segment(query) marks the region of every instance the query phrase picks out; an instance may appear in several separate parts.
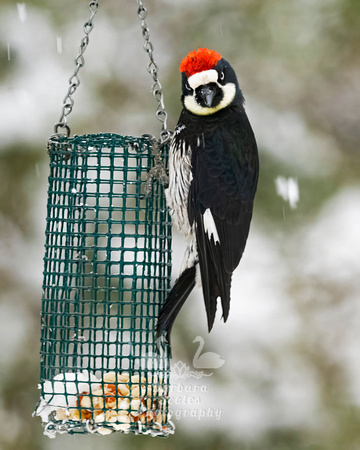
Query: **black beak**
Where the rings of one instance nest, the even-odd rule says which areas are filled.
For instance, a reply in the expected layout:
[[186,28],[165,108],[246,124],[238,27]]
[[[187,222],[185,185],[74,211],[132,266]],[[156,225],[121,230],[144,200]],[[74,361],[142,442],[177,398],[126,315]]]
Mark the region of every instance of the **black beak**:
[[211,107],[212,105],[213,100],[217,92],[217,85],[214,83],[211,84],[203,85],[199,90],[198,94],[202,99],[205,102],[206,106]]

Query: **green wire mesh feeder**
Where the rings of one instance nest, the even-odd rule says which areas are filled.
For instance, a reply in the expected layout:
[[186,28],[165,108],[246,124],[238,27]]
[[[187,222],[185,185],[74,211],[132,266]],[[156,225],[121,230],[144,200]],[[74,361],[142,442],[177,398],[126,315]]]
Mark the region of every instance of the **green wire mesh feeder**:
[[[163,124],[160,141],[148,135],[136,137],[113,134],[101,134],[70,137],[66,116],[71,112],[73,104],[72,96],[79,83],[78,72],[84,63],[83,54],[87,46],[98,2],[90,2],[91,17],[84,27],[85,33],[63,108],[61,119],[48,143],[50,159],[41,325],[40,399],[35,414],[41,417],[47,435],[54,438],[57,433],[91,433],[106,434],[118,431],[157,436],[167,436],[175,431],[169,416],[169,389],[170,349],[167,343],[162,343],[160,353],[156,341],[156,319],[170,286],[171,262],[171,226],[165,202],[163,184],[166,176],[160,155],[166,158],[169,132],[166,128],[166,118],[161,89],[145,19],[147,12],[141,0],[137,0],[146,50],[150,58],[148,69],[154,79],[153,92],[159,103],[157,114]],[[67,133],[58,133],[60,127]]]

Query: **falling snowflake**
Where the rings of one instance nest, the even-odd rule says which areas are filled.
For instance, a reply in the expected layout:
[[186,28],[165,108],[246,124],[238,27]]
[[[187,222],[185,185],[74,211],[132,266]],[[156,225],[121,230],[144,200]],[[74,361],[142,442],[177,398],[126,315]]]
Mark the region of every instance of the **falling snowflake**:
[[26,5],[25,3],[17,3],[17,9],[20,22],[23,23],[25,22],[27,18],[27,14]]
[[56,39],[57,41],[57,52],[60,54],[62,54],[62,38],[59,36],[58,35]]
[[277,194],[281,197],[286,201],[287,201],[292,209],[296,209],[299,198],[299,188],[297,179],[291,177],[287,178],[279,176],[275,179],[275,183]]

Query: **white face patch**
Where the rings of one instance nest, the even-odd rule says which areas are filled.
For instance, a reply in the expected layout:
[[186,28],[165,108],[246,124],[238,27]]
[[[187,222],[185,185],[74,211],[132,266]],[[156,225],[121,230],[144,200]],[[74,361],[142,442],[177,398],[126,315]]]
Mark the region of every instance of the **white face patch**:
[[[187,80],[190,86],[194,91],[192,95],[185,95],[184,100],[184,105],[187,110],[197,115],[211,115],[231,104],[235,97],[236,91],[236,87],[234,83],[226,83],[224,86],[218,83],[218,72],[213,69],[191,75]],[[214,107],[203,107],[196,101],[195,94],[196,96],[195,89],[203,85],[209,84],[210,83],[216,83],[223,93],[223,97],[220,103]]]
[[193,95],[186,95],[184,98],[184,106],[191,112],[197,115],[211,115],[224,108],[231,104],[235,97],[236,91],[236,85],[232,83],[228,83],[224,86],[220,86],[223,92],[223,97],[220,103],[214,107],[203,107],[196,101],[195,96],[195,91]]
[[218,73],[216,70],[212,69],[208,70],[197,73],[189,77],[187,81],[192,89],[194,90],[198,87],[202,85],[208,84],[212,82],[217,84],[218,78]]

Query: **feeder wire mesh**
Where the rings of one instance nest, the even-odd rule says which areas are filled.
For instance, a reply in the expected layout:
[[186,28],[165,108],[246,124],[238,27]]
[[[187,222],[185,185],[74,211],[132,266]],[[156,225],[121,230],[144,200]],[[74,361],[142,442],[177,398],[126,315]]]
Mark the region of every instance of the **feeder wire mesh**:
[[170,287],[171,263],[171,223],[166,206],[163,186],[166,176],[162,158],[166,163],[170,133],[166,127],[166,116],[161,89],[145,19],[147,12],[141,0],[137,0],[144,38],[147,43],[144,47],[150,58],[148,69],[154,80],[153,93],[158,102],[157,116],[162,123],[160,142],[148,135],[136,137],[113,134],[93,134],[71,137],[67,119],[73,105],[72,95],[79,84],[78,71],[84,64],[83,56],[93,27],[92,20],[98,8],[98,2],[92,0],[89,5],[91,16],[84,28],[85,33],[76,62],[76,69],[69,81],[69,89],[64,101],[60,122],[55,125],[55,133],[48,142],[48,151],[50,158],[41,324],[40,401],[34,414],[41,416],[46,435],[53,437],[58,433],[93,433],[106,434],[117,431],[166,436],[175,431],[169,415],[169,392],[170,349],[168,344],[157,345],[156,320]]
[[155,327],[159,310],[169,289],[171,268],[170,250],[171,242],[171,226],[166,207],[162,183],[155,182],[149,196],[144,196],[147,174],[152,165],[151,141],[147,137],[139,138],[102,134],[95,135],[68,137],[55,136],[49,141],[50,169],[48,189],[48,213],[46,233],[41,333],[41,402],[37,411],[46,424],[48,434],[58,431],[81,432],[118,429],[128,431],[165,435],[173,431],[168,416],[169,348],[163,344],[160,355],[157,347]]

